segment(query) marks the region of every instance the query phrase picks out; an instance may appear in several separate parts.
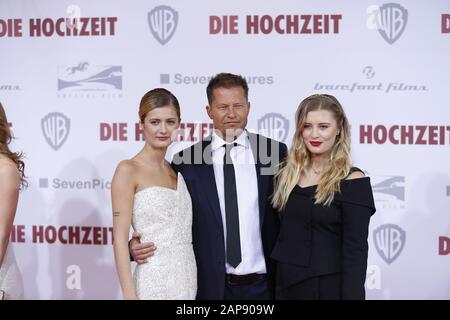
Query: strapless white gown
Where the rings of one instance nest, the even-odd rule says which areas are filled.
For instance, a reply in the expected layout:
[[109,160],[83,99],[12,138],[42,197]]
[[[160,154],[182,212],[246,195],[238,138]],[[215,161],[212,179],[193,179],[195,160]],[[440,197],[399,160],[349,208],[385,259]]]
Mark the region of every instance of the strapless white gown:
[[19,300],[23,299],[23,283],[22,276],[16,262],[13,247],[9,244],[0,269],[0,289],[6,292],[8,299],[13,300]]
[[133,229],[141,234],[141,242],[154,242],[157,248],[154,255],[148,259],[147,263],[136,266],[133,276],[138,299],[165,300],[186,300],[195,299],[197,288],[197,271],[195,258],[192,245],[192,205],[191,198],[182,175],[178,172],[177,181],[177,190],[156,186],[143,189],[135,194],[132,221]]

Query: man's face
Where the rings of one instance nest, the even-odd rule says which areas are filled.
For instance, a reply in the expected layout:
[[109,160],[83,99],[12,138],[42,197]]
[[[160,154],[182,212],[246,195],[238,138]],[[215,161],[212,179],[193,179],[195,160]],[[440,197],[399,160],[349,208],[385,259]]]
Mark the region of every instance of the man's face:
[[215,128],[224,140],[229,141],[235,140],[245,128],[247,124],[250,105],[245,96],[244,89],[241,87],[237,86],[229,88],[220,87],[213,90],[211,103],[206,107],[208,115],[213,122]]

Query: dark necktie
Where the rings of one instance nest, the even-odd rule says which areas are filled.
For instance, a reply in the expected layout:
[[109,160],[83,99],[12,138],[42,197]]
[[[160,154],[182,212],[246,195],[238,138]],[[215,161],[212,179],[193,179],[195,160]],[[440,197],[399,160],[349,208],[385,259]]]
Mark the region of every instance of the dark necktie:
[[241,261],[241,249],[240,242],[239,221],[237,197],[235,172],[233,163],[230,154],[232,147],[238,145],[235,143],[233,144],[225,144],[224,167],[223,166],[224,174],[224,191],[225,205],[226,227],[226,246],[227,262],[235,268],[238,266]]

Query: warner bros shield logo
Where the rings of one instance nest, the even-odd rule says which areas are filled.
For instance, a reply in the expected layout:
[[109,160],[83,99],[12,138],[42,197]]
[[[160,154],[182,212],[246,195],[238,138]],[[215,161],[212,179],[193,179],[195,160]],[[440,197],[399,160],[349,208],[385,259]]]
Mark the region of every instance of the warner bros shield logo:
[[378,30],[382,37],[391,45],[399,39],[405,29],[407,23],[408,17],[408,12],[405,8],[398,4],[394,3],[388,3],[382,5],[379,9],[376,21],[377,22]]
[[151,31],[155,39],[162,45],[164,45],[171,39],[175,32],[178,24],[178,14],[175,10],[168,6],[158,6],[148,13],[148,23]]
[[69,134],[70,130],[70,119],[61,113],[54,112],[45,116],[41,121],[41,126],[44,137],[48,144],[56,151],[64,144]]
[[404,247],[406,239],[406,232],[397,225],[391,224],[384,224],[375,229],[373,237],[374,242],[377,252],[386,263],[390,264],[398,258]]
[[282,115],[278,113],[268,113],[258,120],[258,131],[262,134],[271,138],[279,141],[284,142],[287,137],[289,128],[289,120]]

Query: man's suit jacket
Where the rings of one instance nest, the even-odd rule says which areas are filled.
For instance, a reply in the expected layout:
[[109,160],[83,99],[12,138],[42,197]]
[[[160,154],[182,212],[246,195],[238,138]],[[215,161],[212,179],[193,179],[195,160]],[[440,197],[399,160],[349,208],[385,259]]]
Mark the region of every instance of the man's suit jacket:
[[[211,135],[204,140],[186,149],[175,155],[172,164],[175,171],[180,172],[184,178],[191,196],[193,208],[193,222],[192,226],[193,246],[197,264],[198,275],[197,279],[198,283],[197,299],[223,299],[225,288],[225,248],[222,218],[212,162],[211,147]],[[268,260],[277,238],[279,227],[279,222],[277,214],[270,203],[270,197],[273,191],[273,175],[280,160],[284,159],[287,153],[287,145],[257,134],[248,133],[250,143],[255,160],[255,168],[257,172],[258,186],[259,209],[261,236],[269,279],[272,285],[275,277],[274,262]]]

